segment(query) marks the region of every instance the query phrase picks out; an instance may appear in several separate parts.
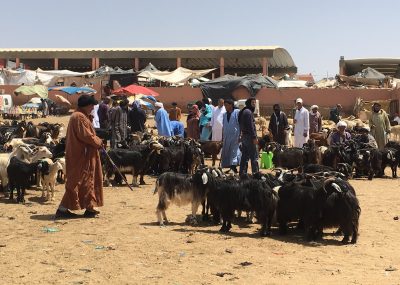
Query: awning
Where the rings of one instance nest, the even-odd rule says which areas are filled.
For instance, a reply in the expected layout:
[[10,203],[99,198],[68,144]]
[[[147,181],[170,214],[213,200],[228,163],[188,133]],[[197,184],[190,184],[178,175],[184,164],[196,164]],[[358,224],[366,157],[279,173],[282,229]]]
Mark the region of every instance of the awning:
[[180,67],[175,70],[171,72],[167,71],[144,71],[138,74],[138,77],[142,77],[150,79],[155,79],[173,84],[184,83],[188,81],[190,79],[199,78],[216,69],[195,70],[191,70],[186,68]]
[[40,85],[35,85],[31,86],[21,86],[15,90],[14,89],[14,94],[18,96],[18,95],[22,94],[23,95],[37,95],[41,97],[42,98],[48,98],[48,89],[46,86]]

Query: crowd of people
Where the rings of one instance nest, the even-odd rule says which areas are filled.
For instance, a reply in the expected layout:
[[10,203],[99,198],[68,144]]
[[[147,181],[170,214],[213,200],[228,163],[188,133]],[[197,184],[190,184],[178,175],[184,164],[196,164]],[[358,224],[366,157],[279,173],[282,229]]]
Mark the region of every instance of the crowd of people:
[[[134,101],[130,106],[126,97],[119,101],[104,98],[99,104],[92,96],[82,95],[78,101],[78,109],[71,117],[67,132],[68,147],[66,157],[68,178],[65,193],[56,214],[56,218],[70,218],[76,215],[69,210],[86,209],[85,216],[90,217],[96,216],[99,212],[93,208],[102,206],[102,190],[100,162],[97,149],[104,150],[103,142],[96,136],[95,128],[111,130],[111,147],[115,148],[126,139],[129,132],[145,132],[146,114],[139,101]],[[246,100],[244,109],[239,110],[231,99],[219,100],[217,106],[213,106],[211,100],[205,98],[191,106],[187,119],[187,129],[182,122],[182,111],[175,102],[167,112],[162,102],[156,102],[154,118],[156,127],[160,136],[178,136],[190,138],[202,141],[223,141],[223,146],[221,152],[221,166],[241,175],[246,174],[250,160],[252,173],[257,173],[259,169],[258,158],[258,141],[254,115],[256,99],[252,97]],[[317,105],[312,105],[309,111],[304,107],[302,98],[297,98],[296,103],[296,108],[293,121],[294,147],[301,147],[307,142],[311,134],[322,132],[322,118]],[[382,149],[387,141],[387,136],[390,132],[390,124],[388,116],[379,103],[374,103],[368,127],[363,127],[360,131],[365,134],[366,143],[373,147]],[[288,145],[288,139],[291,135],[291,128],[286,115],[281,109],[280,104],[274,104],[268,128],[274,142],[284,145]],[[341,118],[342,108],[339,104],[331,110],[329,119],[336,123],[336,132],[332,133],[331,143],[341,144],[351,139],[351,135],[347,131],[347,125]],[[88,163],[67,163],[78,158],[90,159],[90,169],[83,169],[74,166],[79,165],[84,166]],[[95,173],[85,178],[85,172]]]

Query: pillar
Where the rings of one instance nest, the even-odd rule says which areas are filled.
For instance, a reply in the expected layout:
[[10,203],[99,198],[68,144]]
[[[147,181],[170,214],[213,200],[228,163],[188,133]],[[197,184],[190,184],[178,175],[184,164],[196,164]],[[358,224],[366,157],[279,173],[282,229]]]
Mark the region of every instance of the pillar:
[[345,64],[344,56],[341,56],[339,62],[339,75],[346,75]]
[[54,67],[53,65],[54,70],[58,70],[59,68],[59,59],[58,58],[54,58]]
[[134,61],[134,69],[135,71],[139,71],[140,67],[140,63],[139,58],[135,58]]
[[92,58],[91,65],[91,69],[94,70],[96,69],[96,59],[94,58]]
[[224,76],[224,57],[220,57],[220,76]]
[[176,59],[176,64],[177,68],[181,67],[181,58],[179,57],[177,58]]
[[97,70],[100,66],[100,59],[99,58],[95,58],[95,64]]
[[267,57],[263,57],[262,60],[262,73],[264,76],[268,76],[268,61]]
[[0,68],[5,68],[6,66],[7,60],[5,59],[0,59]]
[[19,68],[20,62],[20,58],[16,58],[15,62],[16,66],[16,69]]

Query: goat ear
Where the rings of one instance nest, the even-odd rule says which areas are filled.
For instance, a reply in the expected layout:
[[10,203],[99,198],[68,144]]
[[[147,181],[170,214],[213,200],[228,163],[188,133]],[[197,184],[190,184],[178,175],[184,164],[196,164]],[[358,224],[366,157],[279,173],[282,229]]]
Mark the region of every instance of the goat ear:
[[206,173],[203,173],[202,175],[202,179],[203,185],[207,184],[208,180],[208,177]]

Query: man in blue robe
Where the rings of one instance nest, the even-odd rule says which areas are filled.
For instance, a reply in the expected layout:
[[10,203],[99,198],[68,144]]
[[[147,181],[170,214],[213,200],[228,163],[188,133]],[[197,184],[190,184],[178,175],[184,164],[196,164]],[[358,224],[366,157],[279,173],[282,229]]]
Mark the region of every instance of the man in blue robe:
[[240,128],[238,118],[239,110],[234,108],[234,103],[232,99],[227,99],[224,103],[226,112],[223,116],[223,126],[222,130],[223,142],[223,146],[221,152],[221,168],[230,168],[233,172],[238,173],[236,168],[240,161],[239,141],[240,133]]
[[212,119],[213,110],[212,105],[209,104],[209,100],[207,98],[203,98],[202,103],[203,103],[203,107],[201,109],[201,115],[199,120],[200,132],[200,140],[203,141],[208,141],[210,138],[212,130],[211,127],[211,117]]
[[183,138],[184,136],[184,124],[182,122],[178,121],[170,121],[172,131],[174,136],[179,136]]
[[155,117],[156,126],[158,131],[158,135],[161,136],[167,136],[165,137],[173,136],[173,132],[172,131],[168,113],[167,112],[164,108],[162,103],[160,102],[156,102],[155,105],[156,110]]

